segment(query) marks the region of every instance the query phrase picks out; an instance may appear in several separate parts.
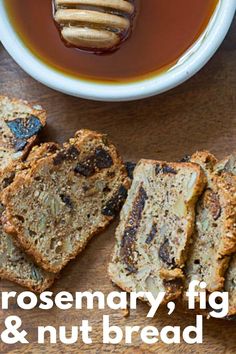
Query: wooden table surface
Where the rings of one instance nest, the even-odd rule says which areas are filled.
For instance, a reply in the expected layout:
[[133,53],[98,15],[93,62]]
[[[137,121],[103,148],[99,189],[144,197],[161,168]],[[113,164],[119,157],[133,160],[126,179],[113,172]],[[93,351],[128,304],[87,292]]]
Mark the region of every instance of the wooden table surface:
[[[169,160],[176,160],[199,149],[208,149],[221,158],[236,149],[236,23],[235,20],[225,41],[212,60],[194,77],[179,87],[162,95],[136,102],[120,103],[108,103],[94,102],[70,97],[52,90],[40,84],[23,72],[2,47],[0,47],[0,76],[1,94],[23,98],[42,105],[48,110],[48,125],[43,134],[44,141],[54,140],[62,142],[69,138],[80,128],[88,128],[107,133],[118,147],[125,160],[138,160],[142,158],[153,158]],[[161,343],[151,346],[144,345],[137,336],[132,346],[119,345],[114,347],[103,345],[101,333],[102,316],[109,313],[113,324],[121,326],[130,325],[155,325],[159,329],[167,325],[179,325],[183,327],[194,323],[195,316],[183,314],[180,308],[172,317],[169,317],[165,308],[152,320],[146,319],[147,305],[140,303],[137,311],[132,311],[126,319],[121,311],[76,310],[62,311],[55,308],[45,313],[43,310],[23,311],[12,305],[9,311],[0,312],[0,330],[7,315],[16,314],[22,318],[24,328],[29,334],[31,344],[24,346],[20,344],[11,346],[0,343],[0,353],[7,353],[144,353],[236,353],[236,342],[235,337],[236,323],[219,320],[204,320],[204,344],[191,346],[184,344],[167,346]],[[107,265],[114,243],[115,222],[102,234],[91,241],[85,252],[63,270],[60,280],[56,282],[53,288],[54,293],[65,290],[73,293],[77,291],[96,290],[102,291],[106,294],[115,289],[110,282],[106,273]],[[93,345],[84,345],[80,339],[77,345],[66,346],[61,344],[41,346],[36,343],[36,329],[38,325],[66,326],[79,325],[82,319],[89,319],[93,328]],[[20,287],[5,281],[0,281],[0,291],[23,291]]]

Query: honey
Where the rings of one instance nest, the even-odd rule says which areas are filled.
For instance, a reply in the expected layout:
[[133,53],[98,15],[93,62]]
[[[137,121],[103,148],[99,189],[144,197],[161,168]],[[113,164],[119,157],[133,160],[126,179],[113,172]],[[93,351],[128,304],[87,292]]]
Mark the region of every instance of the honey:
[[175,64],[187,49],[191,47],[205,29],[217,5],[218,0],[135,0],[135,5],[137,10],[136,19],[130,36],[116,51],[104,54],[93,53],[66,46],[61,37],[53,19],[52,0],[4,0],[10,20],[19,36],[32,53],[49,66],[65,74],[73,77],[91,81],[120,83],[137,81],[146,77],[150,77],[159,72],[163,72]]

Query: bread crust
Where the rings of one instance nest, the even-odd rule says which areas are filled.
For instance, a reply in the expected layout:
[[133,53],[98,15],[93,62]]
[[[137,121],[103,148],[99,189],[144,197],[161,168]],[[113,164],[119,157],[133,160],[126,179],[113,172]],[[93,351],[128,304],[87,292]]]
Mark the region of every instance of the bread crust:
[[43,292],[52,286],[55,281],[55,279],[59,277],[59,274],[56,275],[54,274],[51,275],[51,278],[49,278],[49,272],[47,275],[48,278],[45,278],[44,282],[40,285],[36,285],[31,282],[13,275],[13,273],[2,269],[0,269],[0,279],[10,281],[28,289],[33,292],[37,293],[41,293]]

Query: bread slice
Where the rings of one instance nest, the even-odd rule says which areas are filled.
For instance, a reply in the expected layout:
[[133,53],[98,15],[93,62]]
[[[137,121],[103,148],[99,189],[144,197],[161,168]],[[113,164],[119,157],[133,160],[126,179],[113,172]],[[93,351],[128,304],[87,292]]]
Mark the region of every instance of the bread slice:
[[[231,258],[229,267],[226,273],[225,278],[225,283],[224,290],[228,292],[229,296],[229,314],[228,312],[229,317],[234,316],[236,315],[236,253],[234,253]],[[223,160],[218,162],[215,167],[215,170],[218,175],[223,175],[221,174],[229,173],[236,177],[236,153],[233,153],[233,154],[229,156]],[[234,228],[236,228],[236,219],[235,221]]]
[[14,161],[24,159],[35,142],[39,132],[46,123],[46,112],[39,105],[32,106],[26,101],[15,99],[11,99],[5,96],[0,96],[0,166],[0,170],[2,170]]
[[22,174],[18,174],[13,182],[3,193],[2,201],[6,209],[4,226],[5,231],[15,236],[24,250],[33,257],[42,268],[50,272],[57,273],[84,248],[91,237],[105,228],[114,217],[126,197],[130,183],[124,166],[114,146],[110,143],[105,135],[87,130],[81,130],[58,152],[52,154],[34,163],[33,167]]
[[[55,278],[55,274],[49,273],[43,270],[36,265],[34,263],[17,245],[13,237],[5,233],[1,224],[0,225],[0,278],[12,281],[28,288],[32,291],[41,292],[45,290],[53,284]],[[35,146],[31,151],[26,161],[17,163],[13,162],[6,168],[4,169],[4,173],[0,182],[0,191],[2,192],[4,188],[12,183],[17,174],[31,167],[34,162],[39,159],[46,156],[54,151],[54,152],[58,149],[58,145],[54,143],[46,143],[39,146]]]
[[30,290],[36,292],[42,292],[52,285],[55,278],[55,274],[51,274],[43,270],[37,266],[35,264],[18,246],[17,247],[13,241],[13,238],[4,232],[0,224],[0,278],[3,279],[12,281],[22,286],[26,287]]
[[215,157],[208,152],[198,152],[192,156],[191,161],[199,164],[204,170],[207,177],[207,187],[197,205],[196,212],[196,226],[189,252],[188,258],[185,269],[186,279],[185,288],[187,289],[191,280],[205,281],[207,285],[206,289],[210,292],[224,289],[225,273],[228,267],[229,261],[229,255],[234,252],[236,245],[235,220],[235,209],[236,205],[235,196],[235,179],[228,174],[220,176],[215,175],[214,169],[217,161]]
[[126,201],[121,212],[120,223],[116,231],[116,243],[113,258],[108,269],[110,279],[125,291],[149,291],[156,295],[161,291],[166,291],[165,302],[174,299],[181,295],[184,276],[182,270],[185,264],[188,244],[191,238],[194,229],[195,211],[195,204],[205,185],[205,177],[201,169],[198,165],[190,163],[171,163],[149,160],[141,160],[134,171],[133,182]]
[[229,308],[228,317],[235,316],[236,316],[236,254],[234,254],[231,259],[230,262],[230,264],[225,277],[225,282],[224,291],[228,292],[229,296]]

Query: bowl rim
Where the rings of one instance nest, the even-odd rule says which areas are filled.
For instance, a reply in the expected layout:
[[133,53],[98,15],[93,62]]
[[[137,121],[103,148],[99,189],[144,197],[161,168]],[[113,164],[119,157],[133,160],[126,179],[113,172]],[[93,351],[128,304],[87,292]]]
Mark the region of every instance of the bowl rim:
[[184,55],[184,60],[166,72],[157,74],[150,78],[145,78],[135,82],[113,83],[108,82],[104,83],[89,81],[70,77],[53,69],[38,58],[25,46],[11,24],[3,0],[0,0],[0,39],[5,48],[11,56],[20,66],[25,71],[36,80],[53,89],[73,96],[100,101],[128,101],[140,99],[156,95],[162,93],[175,87],[187,80],[200,70],[214,54],[224,39],[232,22],[236,8],[236,0],[219,0],[216,10],[205,31],[196,43]]

